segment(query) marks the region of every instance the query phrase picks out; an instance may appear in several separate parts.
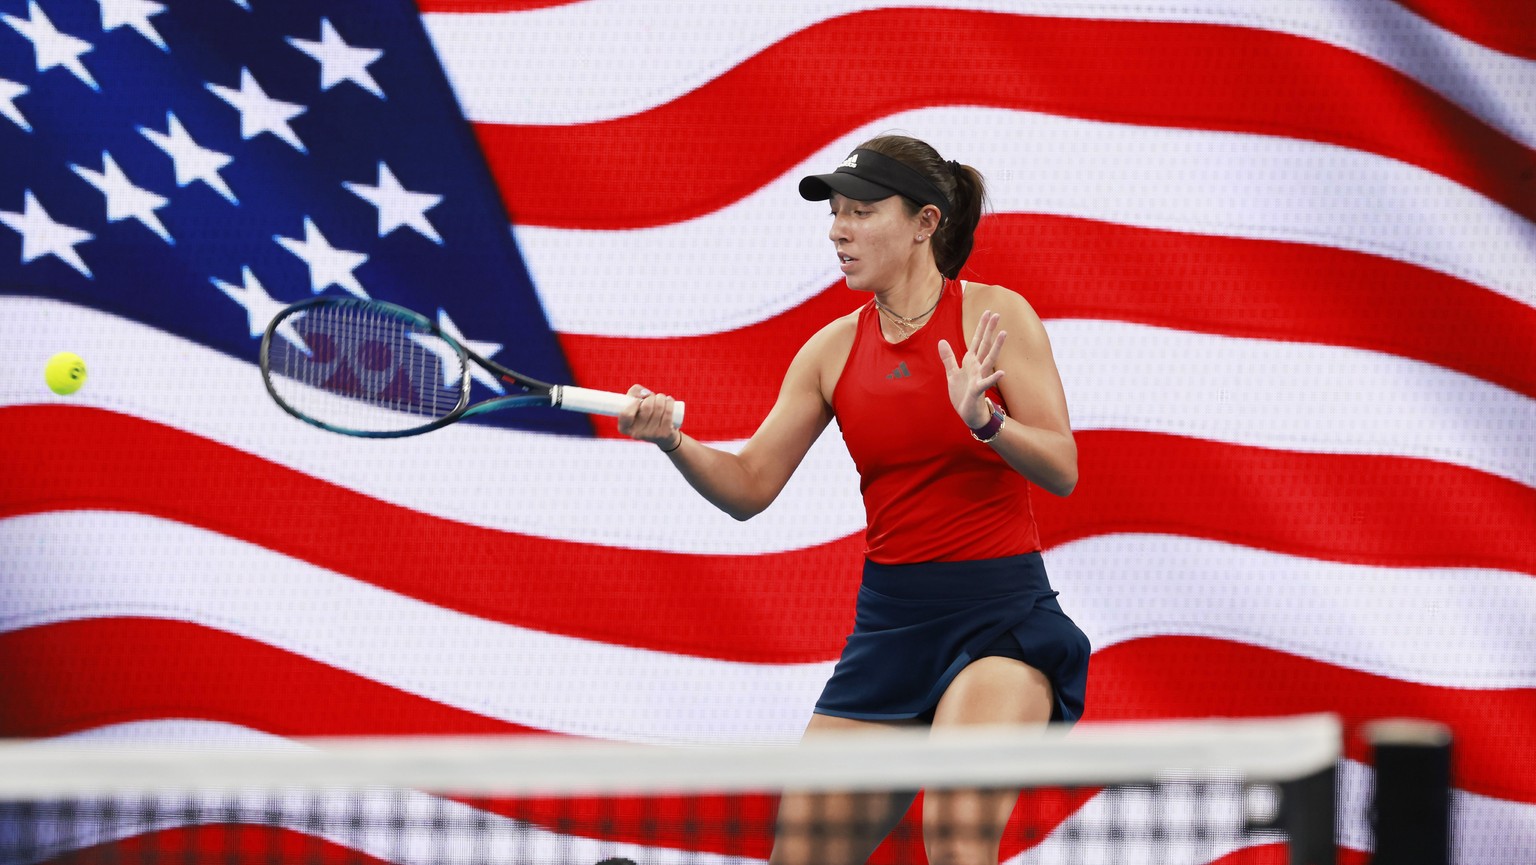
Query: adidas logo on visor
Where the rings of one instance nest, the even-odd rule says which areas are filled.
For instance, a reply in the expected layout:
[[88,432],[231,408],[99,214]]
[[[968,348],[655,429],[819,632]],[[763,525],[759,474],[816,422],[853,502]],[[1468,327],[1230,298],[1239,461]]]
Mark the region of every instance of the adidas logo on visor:
[[857,154],[853,154],[848,157],[839,167],[853,168],[857,168]]

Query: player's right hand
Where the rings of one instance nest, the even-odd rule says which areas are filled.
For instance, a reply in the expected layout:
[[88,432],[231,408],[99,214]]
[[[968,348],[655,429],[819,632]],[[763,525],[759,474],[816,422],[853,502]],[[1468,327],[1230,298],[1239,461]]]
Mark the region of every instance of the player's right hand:
[[675,399],[667,395],[654,393],[641,385],[635,384],[626,393],[636,401],[617,415],[618,432],[638,440],[649,442],[663,448],[669,448],[677,443],[680,433],[672,421]]

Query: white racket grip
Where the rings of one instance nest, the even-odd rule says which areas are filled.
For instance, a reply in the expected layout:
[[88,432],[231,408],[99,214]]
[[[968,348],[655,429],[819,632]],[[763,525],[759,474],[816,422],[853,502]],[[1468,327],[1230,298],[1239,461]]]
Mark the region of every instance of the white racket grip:
[[[634,403],[636,399],[627,395],[566,385],[551,388],[551,401],[554,406],[568,410],[616,417],[623,409]],[[676,427],[681,428],[685,414],[684,401],[675,401],[673,413],[673,422]]]

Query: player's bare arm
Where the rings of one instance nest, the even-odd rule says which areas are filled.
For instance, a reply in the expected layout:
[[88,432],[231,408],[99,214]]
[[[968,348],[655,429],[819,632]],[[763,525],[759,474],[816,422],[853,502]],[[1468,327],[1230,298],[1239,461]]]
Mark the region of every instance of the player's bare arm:
[[[964,299],[964,323],[968,338],[967,353],[991,354],[991,363],[979,372],[982,377],[1001,372],[995,383],[1007,404],[1010,416],[991,444],[1011,467],[1040,487],[1058,496],[1069,495],[1078,480],[1077,449],[1071,430],[1066,399],[1045,328],[1031,305],[1016,292],[994,285],[970,284]],[[967,405],[957,404],[957,412],[965,409],[962,419],[973,428],[986,421],[985,402],[977,399]],[[983,319],[988,311],[997,317],[990,323]]]
[[790,364],[774,406],[749,441],[736,454],[703,445],[670,425],[671,399],[650,393],[638,385],[629,392],[640,400],[632,417],[620,415],[619,431],[655,443],[666,451],[686,480],[708,501],[737,520],[747,520],[769,507],[832,418],[830,390],[853,337],[850,317],[834,321],[807,341]]

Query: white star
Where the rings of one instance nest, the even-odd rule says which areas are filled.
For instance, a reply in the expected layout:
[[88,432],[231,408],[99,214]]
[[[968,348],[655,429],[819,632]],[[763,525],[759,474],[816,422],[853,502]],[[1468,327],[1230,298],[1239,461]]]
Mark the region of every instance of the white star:
[[149,19],[152,15],[157,15],[165,11],[164,6],[151,0],[97,0],[101,8],[102,31],[110,31],[124,25],[130,25],[145,38],[155,44],[163,51],[169,51],[168,47]]
[[[439,358],[442,371],[443,384],[445,388],[456,387],[461,380],[461,370],[465,366],[454,349],[442,339],[427,334],[409,333],[409,338]],[[446,312],[440,308],[438,312],[438,326],[444,333],[473,352],[483,357],[489,357],[502,349],[502,344],[466,340]],[[476,364],[468,364],[472,379],[480,382],[497,393],[504,393],[504,386],[489,372]]]
[[321,40],[317,42],[288,36],[286,42],[321,63],[321,90],[328,90],[343,81],[351,81],[378,97],[384,99],[384,93],[368,71],[367,66],[378,60],[384,54],[383,50],[352,46],[345,43],[326,17],[321,19]]
[[14,104],[14,99],[29,92],[29,88],[21,84],[4,79],[0,79],[0,114],[6,117],[28,132],[32,131],[31,126]]
[[54,221],[28,189],[25,193],[25,205],[22,213],[0,211],[0,221],[21,235],[23,243],[21,261],[27,263],[45,255],[54,255],[84,275],[93,278],[90,271],[73,247],[94,238],[91,233]]
[[362,298],[369,297],[352,271],[368,260],[369,256],[357,252],[337,249],[332,246],[310,219],[306,217],[304,223],[306,238],[302,241],[275,235],[274,240],[304,261],[310,270],[312,292],[318,294],[331,285],[337,285],[352,294]]
[[168,203],[167,199],[131,183],[107,151],[102,154],[103,171],[99,172],[76,165],[71,165],[72,170],[104,194],[106,198],[107,217],[112,223],[131,217],[137,220],[154,232],[169,244],[175,243],[154,212]]
[[241,138],[248,140],[262,133],[271,133],[301,152],[307,152],[305,146],[288,125],[289,121],[308,110],[305,106],[273,99],[264,92],[247,68],[241,68],[241,86],[239,91],[209,83],[205,87],[238,110],[241,116]]
[[411,332],[406,335],[418,345],[438,358],[440,363],[444,388],[456,388],[462,379],[461,371],[464,366],[457,353],[446,341],[429,334]]
[[185,187],[195,181],[201,181],[219,193],[232,204],[238,205],[238,201],[218,172],[232,161],[232,157],[220,152],[201,147],[190,136],[173,113],[167,112],[168,133],[162,133],[140,126],[137,130],[173,159],[178,187]]
[[248,12],[250,11],[250,8],[248,0],[232,0],[235,4],[239,6]]
[[401,226],[408,226],[440,245],[444,242],[424,212],[444,200],[442,195],[409,191],[404,189],[384,162],[378,162],[378,185],[372,186],[344,181],[343,186],[376,207],[378,211],[378,236],[383,237]]
[[[446,334],[466,347],[471,352],[488,359],[504,348],[501,344],[466,339],[447,313],[441,307],[438,311],[438,326]],[[504,388],[497,378],[487,370],[477,364],[468,364],[472,378],[494,391],[503,394]],[[449,380],[451,371],[445,363],[445,386],[452,384]]]
[[56,29],[37,4],[36,0],[29,3],[29,18],[24,20],[10,15],[1,16],[9,25],[32,43],[35,51],[37,72],[41,72],[56,66],[63,66],[94,90],[100,90],[99,86],[80,60],[79,55],[91,51],[94,46],[89,42],[63,33]]
[[[254,275],[249,267],[242,267],[243,287],[224,282],[215,277],[210,279],[216,287],[246,310],[250,337],[262,337],[269,325],[288,304],[271,297]],[[279,325],[275,332],[308,356],[311,351],[294,327],[294,318],[289,318]]]

